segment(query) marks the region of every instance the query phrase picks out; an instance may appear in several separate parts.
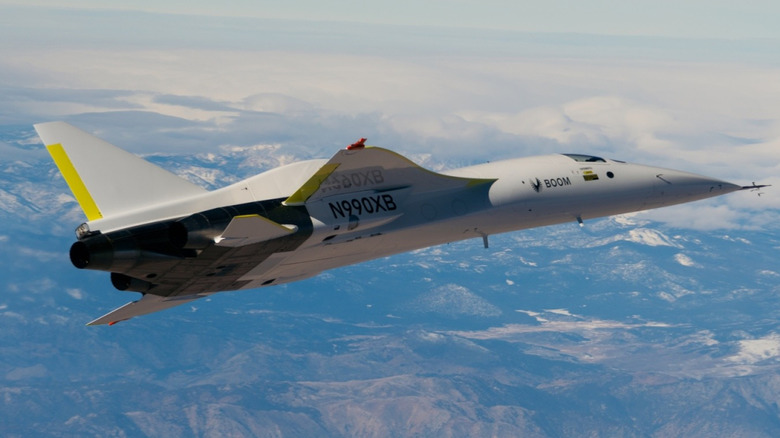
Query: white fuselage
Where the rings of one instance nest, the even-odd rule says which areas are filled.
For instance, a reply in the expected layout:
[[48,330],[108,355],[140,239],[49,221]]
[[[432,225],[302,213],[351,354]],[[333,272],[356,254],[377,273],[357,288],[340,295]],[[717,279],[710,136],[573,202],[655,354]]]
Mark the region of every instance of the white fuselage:
[[438,244],[480,237],[486,246],[491,234],[630,212],[693,201],[757,186],[742,187],[720,180],[678,171],[614,161],[586,155],[564,154],[515,159],[472,166],[441,173],[432,172],[387,149],[364,146],[364,139],[338,152],[329,160],[308,160],[279,167],[217,190],[209,191],[64,122],[48,122],[34,126],[88,220],[76,229],[77,240],[68,252],[75,268],[109,271],[112,285],[119,290],[142,292],[143,297],[92,321],[91,325],[108,324],[174,306],[221,291],[256,288],[299,280],[329,269]]
[[273,277],[277,283],[297,280],[328,269],[443,243],[529,228],[631,212],[692,201],[725,194],[740,189],[738,185],[685,172],[608,160],[591,162],[579,161],[565,155],[549,155],[489,163],[448,171],[443,174],[456,177],[497,179],[494,183],[469,189],[420,194],[409,193],[394,197],[395,210],[360,215],[351,229],[327,205],[333,203],[324,198],[320,205],[307,206],[315,224],[312,236],[294,252],[275,255],[262,266],[242,278],[251,282],[242,289],[258,287]]

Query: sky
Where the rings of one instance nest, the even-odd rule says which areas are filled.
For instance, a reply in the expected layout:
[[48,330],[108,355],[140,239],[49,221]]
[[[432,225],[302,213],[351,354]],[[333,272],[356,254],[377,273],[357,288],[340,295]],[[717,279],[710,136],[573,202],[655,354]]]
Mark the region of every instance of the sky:
[[157,13],[185,14],[215,16],[267,18],[319,21],[337,21],[376,24],[388,24],[510,30],[528,32],[563,32],[614,35],[657,36],[707,38],[778,38],[780,33],[775,19],[780,11],[780,5],[770,0],[747,0],[736,2],[729,0],[635,0],[630,2],[618,0],[594,0],[586,2],[566,0],[528,1],[494,0],[405,0],[365,2],[360,0],[324,2],[313,0],[301,0],[290,2],[235,0],[216,3],[205,0],[185,0],[171,1],[137,0],[129,2],[90,0],[54,1],[33,1],[2,3],[93,9],[139,10]]
[[[780,186],[780,29],[772,20],[780,11],[776,2],[676,1],[511,2],[507,1],[283,2],[236,1],[217,4],[203,1],[98,2],[86,1],[0,2],[0,125],[24,125],[51,120],[67,120],[138,154],[206,152],[220,146],[266,143],[301,146],[318,157],[328,157],[334,149],[365,135],[370,143],[394,149],[434,168],[550,152],[579,152],[708,174],[746,185],[754,181]],[[761,197],[746,192],[711,201],[646,213],[647,217],[678,226],[702,229],[757,228],[777,223],[780,195],[768,188]]]

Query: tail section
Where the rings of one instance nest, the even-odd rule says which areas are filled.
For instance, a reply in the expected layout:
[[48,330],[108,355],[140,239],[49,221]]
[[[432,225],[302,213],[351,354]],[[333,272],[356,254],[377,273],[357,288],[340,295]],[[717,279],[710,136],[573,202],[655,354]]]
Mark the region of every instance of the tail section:
[[206,190],[161,168],[92,135],[64,122],[49,122],[35,125],[35,129],[52,157],[89,221],[93,221],[172,200],[204,193]]

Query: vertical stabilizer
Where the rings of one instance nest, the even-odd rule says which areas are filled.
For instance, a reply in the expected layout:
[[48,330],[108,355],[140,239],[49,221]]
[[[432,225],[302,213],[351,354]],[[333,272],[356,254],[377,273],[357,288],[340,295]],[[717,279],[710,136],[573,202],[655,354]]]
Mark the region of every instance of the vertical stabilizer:
[[155,165],[64,122],[49,122],[35,125],[35,129],[52,157],[89,221],[100,219],[161,203],[206,192],[206,190]]

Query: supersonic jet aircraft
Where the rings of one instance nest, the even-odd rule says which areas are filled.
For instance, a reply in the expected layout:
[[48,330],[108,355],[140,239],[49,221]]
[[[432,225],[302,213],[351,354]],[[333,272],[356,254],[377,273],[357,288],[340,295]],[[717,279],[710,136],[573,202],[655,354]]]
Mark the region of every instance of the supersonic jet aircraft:
[[77,268],[108,271],[116,289],[141,292],[143,297],[88,323],[92,325],[109,324],[181,304],[219,292],[263,287],[301,280],[329,269],[421,248],[469,238],[482,238],[486,248],[491,234],[637,211],[693,201],[762,186],[741,186],[696,174],[575,154],[548,155],[494,162],[437,173],[423,169],[402,156],[383,148],[363,146],[364,138],[327,160],[302,161],[276,168],[218,190],[206,190],[62,121],[34,125],[88,220],[76,229],[77,240],[70,249],[70,259]]

